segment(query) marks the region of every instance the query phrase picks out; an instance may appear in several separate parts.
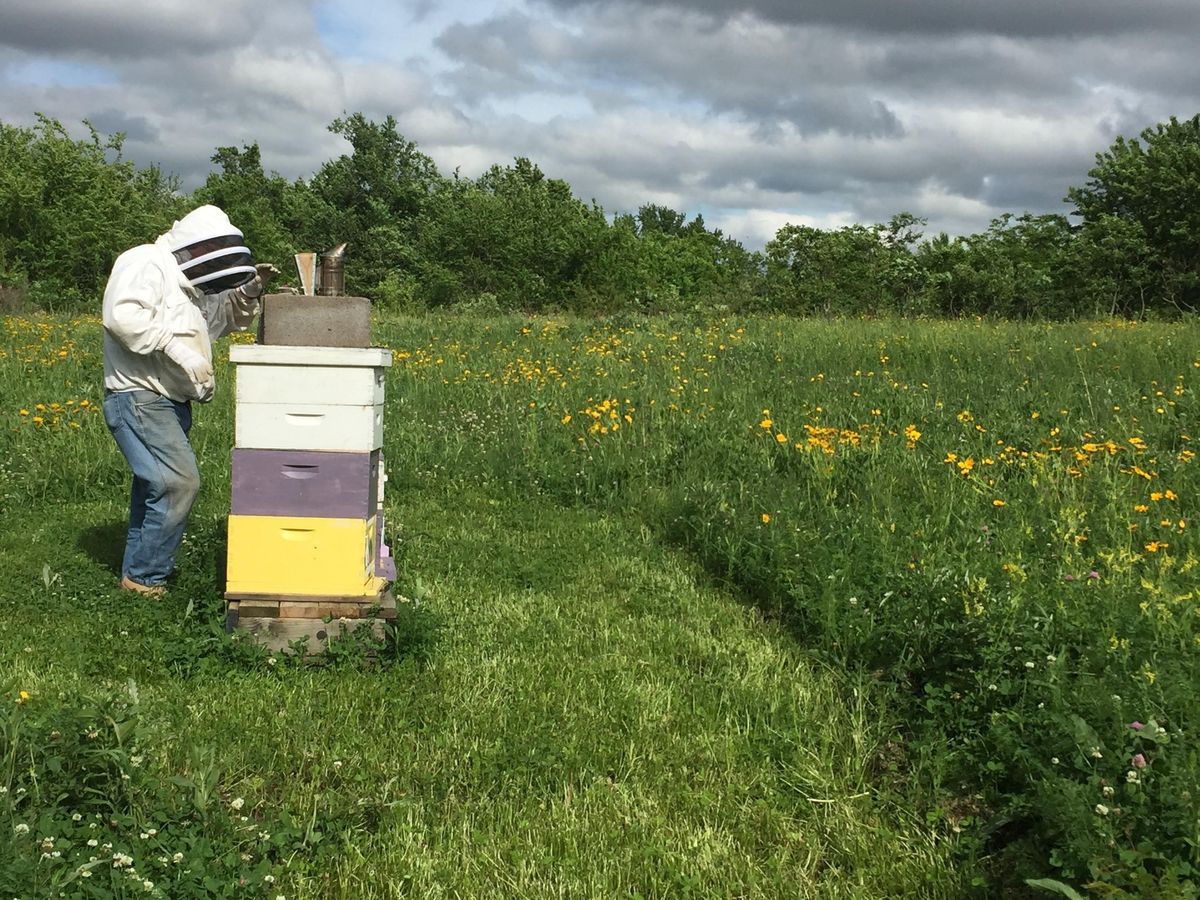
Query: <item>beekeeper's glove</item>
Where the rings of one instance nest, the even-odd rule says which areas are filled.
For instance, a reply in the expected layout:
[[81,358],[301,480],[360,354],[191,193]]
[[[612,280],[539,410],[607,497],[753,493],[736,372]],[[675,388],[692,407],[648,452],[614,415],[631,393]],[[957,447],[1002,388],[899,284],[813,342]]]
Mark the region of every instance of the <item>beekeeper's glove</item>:
[[279,273],[278,269],[270,263],[256,264],[256,275],[251,281],[235,290],[230,298],[234,313],[235,321],[239,329],[244,329],[259,311],[260,297],[264,293],[271,278]]
[[165,354],[187,374],[189,380],[196,388],[200,396],[211,392],[214,373],[211,362],[195,350],[179,340],[173,340],[164,349]]
[[245,297],[257,300],[265,291],[272,277],[279,274],[279,270],[271,263],[260,263],[255,266],[256,273],[253,279],[238,289]]

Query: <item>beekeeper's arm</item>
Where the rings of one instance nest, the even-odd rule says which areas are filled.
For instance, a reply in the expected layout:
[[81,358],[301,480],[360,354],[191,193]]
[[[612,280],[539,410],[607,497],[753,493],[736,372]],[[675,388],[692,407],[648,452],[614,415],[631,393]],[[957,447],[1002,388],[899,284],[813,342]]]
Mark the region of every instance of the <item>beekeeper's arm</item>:
[[210,339],[214,340],[236,331],[246,331],[259,311],[260,298],[269,280],[278,271],[271,263],[257,264],[255,277],[246,284],[215,295],[203,295],[198,302],[202,307],[209,331]]
[[167,323],[166,302],[168,275],[157,265],[151,263],[116,265],[106,286],[103,305],[103,325],[112,336],[133,353],[147,355],[160,350],[185,371],[194,384],[202,384],[211,379],[213,373],[211,363],[177,337]]

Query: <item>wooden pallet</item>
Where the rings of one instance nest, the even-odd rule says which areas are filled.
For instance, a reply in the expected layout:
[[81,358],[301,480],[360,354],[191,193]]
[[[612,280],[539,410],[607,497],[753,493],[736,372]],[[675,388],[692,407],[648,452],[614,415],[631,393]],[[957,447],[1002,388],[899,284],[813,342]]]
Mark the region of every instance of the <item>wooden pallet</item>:
[[367,628],[375,639],[384,638],[384,624],[396,618],[396,600],[390,591],[384,591],[372,598],[320,597],[297,595],[266,595],[226,594],[227,605],[226,632],[244,631],[273,653],[290,651],[292,642],[307,638],[307,655],[323,654],[330,640]]

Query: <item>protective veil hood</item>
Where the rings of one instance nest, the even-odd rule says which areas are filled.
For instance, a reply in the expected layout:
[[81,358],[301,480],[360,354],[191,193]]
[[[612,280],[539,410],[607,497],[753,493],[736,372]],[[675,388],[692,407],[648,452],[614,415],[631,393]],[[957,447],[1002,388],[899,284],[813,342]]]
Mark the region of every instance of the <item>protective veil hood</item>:
[[171,229],[155,242],[172,252],[184,275],[192,286],[208,294],[215,294],[246,283],[255,277],[254,262],[249,249],[245,246],[242,232],[233,226],[225,212],[212,204],[197,208],[175,222]]

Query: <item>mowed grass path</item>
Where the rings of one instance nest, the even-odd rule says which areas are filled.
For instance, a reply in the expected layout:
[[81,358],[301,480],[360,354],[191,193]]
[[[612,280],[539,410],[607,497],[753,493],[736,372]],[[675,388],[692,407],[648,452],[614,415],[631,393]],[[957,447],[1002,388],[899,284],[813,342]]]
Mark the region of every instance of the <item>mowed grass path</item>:
[[[46,706],[138,687],[148,740],[146,765],[164,775],[196,775],[197,759],[216,759],[222,800],[243,797],[251,825],[288,814],[321,838],[283,861],[274,883],[247,885],[247,895],[299,897],[451,896],[478,897],[694,896],[799,897],[955,896],[960,890],[947,853],[892,789],[880,793],[872,778],[891,726],[845,678],[810,663],[795,642],[739,599],[709,584],[698,564],[659,543],[638,520],[456,479],[395,478],[389,504],[403,540],[402,588],[424,596],[402,626],[400,659],[381,668],[300,668],[229,656],[212,630],[219,621],[232,385],[226,370],[223,399],[197,411],[196,440],[206,481],[172,591],[160,604],[126,596],[114,588],[125,503],[121,462],[98,415],[81,415],[79,433],[36,446],[32,430],[12,431],[18,407],[59,397],[99,397],[95,323],[56,323],[75,342],[65,363],[40,369],[11,355],[0,361],[0,389],[8,450],[0,549],[0,680]],[[0,821],[0,840],[10,840],[13,824]]]

